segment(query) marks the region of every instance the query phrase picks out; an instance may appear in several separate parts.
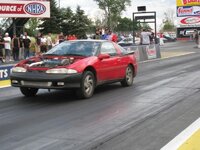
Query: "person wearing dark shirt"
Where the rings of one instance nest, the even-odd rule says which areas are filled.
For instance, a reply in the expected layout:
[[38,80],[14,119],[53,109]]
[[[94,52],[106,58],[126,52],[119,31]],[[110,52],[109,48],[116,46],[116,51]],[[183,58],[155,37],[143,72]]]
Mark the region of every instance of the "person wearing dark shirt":
[[41,50],[41,33],[38,33],[36,37],[36,55],[40,54]]
[[29,57],[30,57],[30,45],[31,41],[28,37],[26,32],[24,35],[23,43],[24,49],[24,57],[25,59]]
[[19,58],[20,60],[24,59],[24,55],[23,42],[23,34],[21,34],[19,39],[20,45],[19,54]]
[[4,40],[1,34],[0,35],[0,60],[3,64],[4,60],[3,52],[4,48]]
[[58,37],[59,43],[62,43],[65,39],[64,34],[63,36],[63,32],[62,31]]
[[15,34],[13,36],[12,43],[13,57],[14,61],[18,61],[19,59],[19,51],[20,45],[19,38],[17,38]]

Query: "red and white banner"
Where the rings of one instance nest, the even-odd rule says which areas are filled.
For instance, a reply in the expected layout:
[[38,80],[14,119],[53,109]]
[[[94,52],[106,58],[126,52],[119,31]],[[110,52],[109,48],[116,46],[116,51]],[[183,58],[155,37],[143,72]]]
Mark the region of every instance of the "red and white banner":
[[39,18],[50,18],[50,2],[48,1],[29,0],[10,0],[8,1],[4,0],[0,0],[0,16],[1,18],[4,17],[24,18],[32,18],[30,17]]
[[178,20],[178,25],[181,27],[200,27],[200,16],[194,16],[190,17],[181,17],[177,18]]
[[180,7],[177,7],[177,17],[192,16],[200,16],[200,6],[184,6]]

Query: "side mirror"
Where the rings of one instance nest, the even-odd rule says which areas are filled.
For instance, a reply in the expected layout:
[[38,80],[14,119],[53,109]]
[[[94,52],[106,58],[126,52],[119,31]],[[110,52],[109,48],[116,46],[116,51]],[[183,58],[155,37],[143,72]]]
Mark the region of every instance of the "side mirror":
[[99,54],[98,58],[101,60],[110,58],[110,55],[108,54]]

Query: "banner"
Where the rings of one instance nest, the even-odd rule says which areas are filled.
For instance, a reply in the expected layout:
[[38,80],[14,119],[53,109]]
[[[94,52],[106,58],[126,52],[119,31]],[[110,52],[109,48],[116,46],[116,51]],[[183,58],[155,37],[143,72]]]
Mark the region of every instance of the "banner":
[[19,1],[21,0],[11,0],[13,1],[0,0],[0,17],[8,17],[25,18],[50,18],[50,3],[49,1],[45,1],[29,0]]
[[180,7],[177,7],[177,17],[192,16],[200,16],[200,6],[184,6]]
[[0,81],[5,80],[11,79],[10,78],[10,72],[13,66],[14,65],[10,65],[8,66],[0,66]]
[[200,0],[176,0],[177,6],[200,6]]
[[177,21],[179,22],[177,22],[180,27],[200,27],[200,16],[195,16],[193,17],[181,17],[177,18]]

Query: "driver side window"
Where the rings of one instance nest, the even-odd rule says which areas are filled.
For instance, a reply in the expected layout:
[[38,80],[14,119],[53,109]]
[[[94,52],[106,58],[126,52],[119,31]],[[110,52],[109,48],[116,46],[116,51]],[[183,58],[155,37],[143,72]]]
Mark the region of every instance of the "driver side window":
[[113,44],[109,42],[106,42],[102,44],[101,49],[101,54],[109,54],[111,56],[116,56],[117,54],[117,52]]

